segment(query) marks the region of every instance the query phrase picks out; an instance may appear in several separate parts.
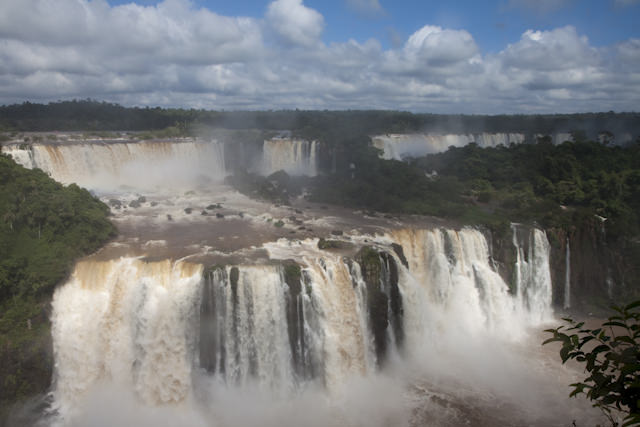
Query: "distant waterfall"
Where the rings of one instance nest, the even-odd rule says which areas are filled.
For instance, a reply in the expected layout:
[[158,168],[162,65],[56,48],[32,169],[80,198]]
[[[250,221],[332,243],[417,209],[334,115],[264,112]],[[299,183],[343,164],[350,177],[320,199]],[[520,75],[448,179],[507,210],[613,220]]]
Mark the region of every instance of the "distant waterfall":
[[547,320],[550,313],[549,245],[542,230],[526,231],[514,226],[514,242],[517,252],[517,290],[513,292],[492,267],[487,241],[480,231],[473,229],[396,230],[383,237],[373,237],[355,256],[348,258],[335,252],[318,250],[316,240],[302,241],[279,240],[266,245],[271,264],[219,266],[205,271],[202,265],[171,261],[147,262],[134,258],[79,262],[68,282],[56,291],[53,303],[53,334],[56,365],[55,404],[62,417],[72,417],[82,395],[100,382],[109,381],[129,390],[149,405],[175,404],[197,398],[194,388],[208,378],[221,387],[256,386],[276,394],[290,393],[306,385],[334,390],[350,378],[372,374],[388,361],[418,353],[424,348],[432,348],[444,337],[464,344],[470,337],[494,336],[503,339],[519,339],[527,329]]
[[[430,154],[444,152],[450,147],[462,147],[474,142],[481,147],[495,147],[500,145],[507,146],[511,144],[519,144],[524,142],[526,137],[525,133],[488,133],[451,134],[428,133],[416,134],[391,134],[372,136],[372,145],[382,151],[381,157],[385,159],[402,160],[409,157],[418,157]],[[560,144],[566,141],[573,141],[571,133],[556,133],[549,136],[553,144]],[[547,135],[537,134],[531,137],[537,139]]]
[[284,138],[274,138],[269,140],[265,140],[263,146],[263,174],[269,175],[282,169],[290,175],[300,175],[313,176],[317,175],[317,142]]
[[221,179],[225,176],[224,153],[224,145],[216,141],[187,140],[183,141],[92,142],[19,145],[14,144],[3,147],[2,152],[11,155],[15,161],[28,168],[40,168],[56,180],[65,184],[75,183],[93,190],[104,191],[112,190],[135,183],[135,187],[147,190],[167,187],[172,188],[191,187],[195,184]]
[[455,134],[427,134],[394,134],[380,135],[372,137],[373,146],[383,151],[381,156],[385,159],[390,159],[401,160],[408,157],[417,157],[446,151],[450,146],[461,147],[473,142],[477,144],[481,147],[494,147],[500,145],[508,145],[512,143],[521,143],[525,140],[525,135],[521,133],[503,133]]

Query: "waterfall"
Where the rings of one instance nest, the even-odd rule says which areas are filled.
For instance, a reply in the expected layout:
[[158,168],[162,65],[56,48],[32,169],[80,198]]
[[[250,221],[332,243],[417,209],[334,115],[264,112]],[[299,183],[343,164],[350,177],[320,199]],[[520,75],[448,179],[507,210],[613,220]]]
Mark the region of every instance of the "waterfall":
[[226,381],[235,384],[244,384],[254,379],[260,384],[273,389],[293,384],[292,358],[287,326],[286,300],[287,286],[279,269],[273,266],[242,266],[216,270],[206,275],[201,306],[200,335],[200,364],[209,372],[216,373]]
[[[550,315],[549,246],[544,232],[513,227],[516,253],[517,289],[512,292],[492,266],[488,244],[483,234],[475,229],[395,230],[383,236],[368,236],[364,246],[350,256],[317,248],[317,240],[293,241],[283,239],[264,245],[270,263],[217,266],[206,270],[201,264],[171,261],[148,262],[135,258],[79,262],[68,282],[55,291],[52,315],[55,362],[54,406],[62,420],[71,420],[82,407],[82,397],[104,382],[113,383],[147,405],[187,407],[211,393],[200,388],[223,390],[256,387],[272,396],[293,396],[301,390],[320,388],[332,393],[354,378],[370,377],[396,359],[419,360],[421,364],[442,363],[442,356],[436,359],[433,352],[452,341],[459,345],[483,339],[519,340],[530,326],[536,326]],[[468,349],[447,347],[445,354],[469,355]],[[428,349],[429,358],[420,357]]]
[[[550,312],[550,280],[530,276],[520,281],[525,296],[513,295],[508,286],[493,268],[486,239],[478,230],[465,228],[459,231],[438,229],[434,230],[399,230],[391,233],[390,238],[401,245],[407,260],[408,269],[398,261],[404,314],[405,341],[412,345],[423,346],[426,337],[437,335],[439,329],[448,329],[453,334],[498,334],[516,339],[521,336],[527,325],[536,325],[548,319]],[[542,259],[523,258],[536,267],[530,271],[531,275],[539,274],[550,277],[548,261],[545,265]],[[538,248],[537,257],[548,256],[548,248],[543,243],[544,234],[536,232]]]
[[571,305],[570,293],[571,287],[571,257],[569,237],[566,240],[565,266],[565,275],[564,294],[563,309],[569,309]]
[[[323,364],[324,380],[325,385],[330,388],[339,385],[344,378],[356,374],[361,375],[367,372],[372,357],[369,350],[368,338],[365,325],[362,293],[354,289],[354,279],[348,266],[341,257],[331,257],[317,258],[306,258],[306,267],[304,271],[309,287],[310,295],[318,311],[318,325],[320,330],[316,331],[317,341],[317,348],[321,348],[324,356]],[[361,281],[356,275],[355,283],[361,285]]]
[[26,144],[10,144],[1,146],[1,152],[8,155],[13,158],[15,162],[27,168],[32,169],[35,167],[33,150],[32,150],[30,145]]
[[265,140],[263,144],[263,174],[269,175],[282,169],[290,175],[300,175],[313,176],[317,175],[317,141],[312,141],[298,140],[287,138],[274,138],[269,140]]
[[500,145],[508,145],[512,143],[522,143],[525,139],[525,135],[521,133],[489,133],[467,134],[394,134],[380,135],[372,137],[373,146],[383,151],[381,156],[385,159],[390,159],[401,160],[408,157],[417,157],[446,151],[450,146],[461,147],[473,142],[477,144],[481,147],[494,147]]
[[2,147],[2,151],[12,156],[15,161],[28,168],[39,168],[58,181],[67,184],[74,183],[97,191],[108,191],[135,184],[136,189],[149,190],[171,188],[190,188],[195,184],[222,179],[225,173],[223,144],[216,141],[205,141],[196,139],[183,141],[93,142],[20,145],[15,144]]
[[227,383],[242,384],[254,380],[273,389],[288,388],[307,381],[317,380],[329,387],[338,384],[345,376],[373,371],[375,361],[368,338],[366,292],[357,264],[350,266],[341,259],[316,258],[307,260],[297,286],[286,283],[282,268],[274,266],[242,266],[216,270],[206,275],[202,301],[200,339],[200,365],[209,372],[219,376]]
[[538,229],[524,230],[516,224],[512,224],[513,238],[513,243],[516,249],[515,281],[518,303],[526,312],[534,324],[540,324],[552,318],[551,299],[552,288],[549,261],[550,246],[544,231]]
[[133,391],[145,403],[155,405],[169,404],[184,401],[191,392],[192,361],[195,347],[197,311],[202,269],[200,265],[166,261],[149,263],[133,258],[122,258],[110,261],[82,261],[78,263],[69,281],[55,292],[53,300],[52,330],[55,362],[55,396],[56,408],[63,417],[72,416],[80,398],[97,383],[107,381]]
[[[462,147],[470,143],[475,143],[481,147],[495,147],[500,145],[519,144],[524,142],[526,137],[524,133],[485,133],[453,134],[426,133],[422,134],[391,134],[372,136],[372,142],[374,147],[382,150],[382,158],[387,159],[403,160],[408,157],[418,157],[430,154],[444,152],[451,146]],[[557,145],[567,141],[573,141],[571,133],[555,133],[550,135],[552,143]],[[536,140],[547,135],[541,134],[532,135]]]

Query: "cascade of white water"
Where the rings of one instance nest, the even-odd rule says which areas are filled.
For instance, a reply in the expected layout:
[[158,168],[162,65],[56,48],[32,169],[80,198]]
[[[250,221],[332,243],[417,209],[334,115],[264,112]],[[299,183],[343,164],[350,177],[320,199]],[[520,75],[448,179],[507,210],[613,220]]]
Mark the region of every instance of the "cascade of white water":
[[[500,145],[519,144],[525,141],[525,133],[490,133],[462,134],[440,134],[436,133],[414,134],[392,134],[372,136],[372,142],[374,146],[382,151],[382,158],[400,160],[409,157],[417,157],[446,151],[451,146],[462,147],[470,143],[475,143],[481,147],[495,147]],[[553,144],[560,144],[566,141],[573,141],[571,133],[556,133],[549,135]],[[534,138],[541,138],[548,135],[536,134]]]
[[317,175],[317,141],[312,141],[298,140],[286,138],[274,138],[269,140],[265,140],[263,144],[263,174],[269,175],[277,171],[282,170],[291,175],[302,175],[313,176]]
[[25,144],[10,144],[1,147],[1,152],[10,156],[17,163],[29,169],[33,169],[35,167],[34,162],[34,156],[33,151],[29,145]]
[[159,188],[182,188],[210,180],[219,180],[225,176],[224,155],[224,145],[216,141],[191,140],[178,142],[162,141],[119,142],[108,143],[96,142],[57,144],[10,145],[3,148],[3,152],[7,152],[19,163],[28,168],[40,168],[56,180],[65,184],[75,183],[94,190],[105,191],[113,190],[135,183],[136,189],[151,190]]
[[517,296],[519,304],[527,314],[532,324],[540,324],[551,319],[552,315],[551,303],[552,293],[551,277],[549,263],[549,257],[550,247],[544,231],[537,229],[532,229],[527,235],[525,239],[521,239],[518,235],[522,232],[517,225],[513,223],[513,243],[516,249],[516,265],[515,265]]
[[316,241],[293,242],[282,239],[267,245],[271,259],[295,259],[302,267],[307,291],[315,311],[315,318],[320,323],[315,348],[322,349],[324,356],[324,382],[331,387],[336,384],[335,379],[376,371],[377,367],[384,366],[387,359],[395,357],[396,344],[403,339],[402,326],[402,304],[398,289],[398,274],[395,260],[384,252],[368,252],[372,257],[368,275],[366,280],[361,266],[356,260],[350,260],[329,251],[318,250]]
[[405,331],[407,335],[407,342],[422,345],[426,335],[431,337],[438,329],[459,330],[466,334],[500,332],[515,337],[521,336],[527,319],[510,292],[507,285],[491,266],[487,241],[479,231],[472,229],[457,230],[431,230],[400,230],[392,232],[390,238],[402,245],[409,267],[400,267],[400,284],[403,297]]
[[[427,364],[441,363],[450,355],[463,361],[472,343],[489,339],[519,339],[528,327],[544,320],[550,311],[549,247],[543,231],[525,232],[514,225],[514,243],[517,250],[517,291],[514,296],[492,267],[487,239],[476,229],[395,230],[384,237],[368,237],[369,255],[379,257],[379,276],[371,273],[378,263],[363,266],[332,251],[318,250],[316,240],[298,242],[283,240],[265,245],[271,259],[296,260],[297,283],[282,265],[245,265],[221,267],[202,273],[203,266],[181,262],[149,262],[128,258],[104,262],[80,261],[68,283],[58,289],[53,302],[53,333],[56,364],[55,403],[63,418],[79,409],[79,399],[100,382],[112,382],[131,392],[147,404],[164,406],[201,398],[193,388],[208,387],[239,388],[256,386],[272,395],[288,396],[301,385],[323,385],[330,391],[337,390],[349,380],[373,373],[387,359],[406,355]],[[403,257],[388,247],[392,241],[402,245]],[[437,359],[420,359],[424,353]],[[378,277],[381,283],[372,283],[372,277]],[[382,325],[375,322],[386,317]]]
[[571,299],[570,295],[571,287],[571,257],[569,237],[566,240],[565,265],[565,274],[564,295],[563,308],[566,309],[570,308],[571,304]]
[[361,267],[357,262],[353,262],[349,268],[352,280],[354,284],[354,290],[356,301],[356,309],[359,322],[359,327],[362,332],[364,351],[364,366],[366,372],[374,372],[377,363],[373,338],[368,319],[370,315],[367,303],[368,299],[368,294],[367,287],[362,276]]
[[311,143],[309,153],[309,172],[305,175],[312,176],[317,175],[318,161],[317,159],[318,143],[315,139]]
[[382,151],[382,158],[400,160],[407,157],[416,157],[434,153],[445,152],[450,146],[461,147],[473,142],[482,147],[494,147],[500,145],[508,145],[512,143],[518,144],[524,141],[525,135],[521,133],[480,133],[476,134],[395,134],[381,135],[372,137],[372,142],[374,146]]
[[204,291],[210,293],[208,301],[215,306],[206,311],[207,317],[201,319],[201,328],[208,329],[209,335],[201,334],[201,340],[211,335],[216,344],[200,355],[208,358],[207,364],[210,371],[217,372],[226,381],[233,384],[246,384],[252,381],[272,389],[281,389],[293,385],[292,357],[289,343],[285,305],[287,288],[280,269],[274,266],[241,266],[214,271],[209,277]]
[[356,374],[363,374],[367,372],[368,363],[374,356],[366,354],[370,352],[370,344],[364,328],[362,293],[355,291],[350,270],[342,258],[338,257],[324,257],[322,258],[306,258],[304,271],[308,281],[312,298],[318,311],[318,321],[321,331],[317,336],[321,341],[316,344],[316,348],[321,348],[323,353],[324,381],[327,387],[332,388],[341,383],[344,378]]
[[196,336],[197,307],[202,268],[198,265],[181,262],[175,263],[168,261],[147,263],[131,257],[106,262],[84,261],[78,263],[69,281],[55,292],[53,300],[52,332],[55,358],[55,404],[63,418],[72,415],[79,399],[97,383],[106,381],[134,391],[142,401],[151,404],[166,404],[184,401],[191,392],[191,372]]

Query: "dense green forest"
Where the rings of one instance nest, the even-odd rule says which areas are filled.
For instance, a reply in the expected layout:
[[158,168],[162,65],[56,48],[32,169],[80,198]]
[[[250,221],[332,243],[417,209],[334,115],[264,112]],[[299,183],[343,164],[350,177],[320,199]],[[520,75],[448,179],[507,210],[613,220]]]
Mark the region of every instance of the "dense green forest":
[[566,142],[557,146],[543,140],[537,144],[513,144],[507,147],[483,148],[473,144],[405,162],[379,159],[375,149],[361,145],[360,151],[351,153],[349,159],[355,167],[351,169],[347,168],[336,174],[319,177],[315,184],[312,198],[317,201],[362,207],[380,211],[425,214],[458,219],[467,222],[495,225],[512,221],[536,221],[545,227],[566,226],[576,221],[576,215],[598,215],[608,220],[607,230],[613,234],[637,234],[640,230],[640,141],[625,147],[606,145],[590,141]]
[[0,131],[10,132],[27,131],[131,131],[154,130],[176,127],[184,134],[195,134],[207,128],[289,130],[302,137],[324,140],[331,144],[343,138],[379,133],[420,131],[425,130],[457,133],[496,132],[526,132],[533,129],[537,133],[548,134],[556,132],[566,132],[579,129],[590,134],[601,132],[640,134],[640,113],[599,113],[531,115],[460,115],[420,114],[398,111],[307,111],[291,110],[269,111],[215,111],[192,109],[125,107],[115,104],[88,99],[39,104],[28,102],[0,107]]
[[0,380],[0,422],[8,404],[43,391],[48,387],[51,376],[50,330],[48,315],[50,297],[56,284],[68,275],[75,259],[96,250],[115,234],[115,228],[108,219],[109,208],[85,190],[73,184],[66,187],[54,181],[40,170],[29,170],[19,166],[7,156],[0,154]]

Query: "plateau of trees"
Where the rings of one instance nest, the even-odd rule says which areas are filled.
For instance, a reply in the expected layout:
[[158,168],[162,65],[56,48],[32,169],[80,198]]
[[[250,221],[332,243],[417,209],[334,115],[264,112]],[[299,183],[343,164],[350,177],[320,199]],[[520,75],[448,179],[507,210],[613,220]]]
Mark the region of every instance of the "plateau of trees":
[[10,404],[26,397],[45,391],[51,379],[52,359],[50,343],[48,304],[54,287],[68,275],[75,259],[96,250],[115,234],[115,228],[108,219],[109,208],[85,190],[74,184],[65,187],[53,180],[40,170],[29,170],[19,166],[7,156],[0,154],[0,425]]
[[535,221],[546,227],[568,227],[583,217],[597,215],[607,222],[607,231],[613,237],[621,235],[636,235],[640,229],[640,140],[625,147],[607,145],[585,140],[554,145],[546,140],[535,144],[515,144],[490,148],[482,148],[473,144],[405,162],[379,159],[376,150],[362,140],[348,144],[344,159],[354,167],[344,167],[336,174],[319,177],[312,193],[313,200],[389,212],[424,214],[457,219],[467,222],[494,225],[511,221]]
[[524,115],[465,115],[419,114],[401,111],[356,110],[342,111],[313,111],[291,110],[259,111],[221,111],[151,107],[124,107],[117,104],[87,99],[42,104],[27,102],[0,107],[0,131],[10,132],[31,131],[155,131],[172,127],[179,130],[182,135],[196,134],[206,128],[290,130],[298,136],[310,139],[320,139],[332,144],[347,136],[389,133],[419,132],[427,129],[433,132],[466,133],[495,132],[521,132],[534,129],[536,133],[547,134],[575,129],[620,133],[624,131],[636,135],[640,134],[640,113],[603,113]]
[[0,228],[0,302],[18,295],[37,295],[50,292],[54,286],[68,271],[70,261],[100,247],[116,230],[107,218],[109,208],[84,189],[72,184],[66,187],[54,181],[39,169],[28,171],[3,154],[0,158]]

